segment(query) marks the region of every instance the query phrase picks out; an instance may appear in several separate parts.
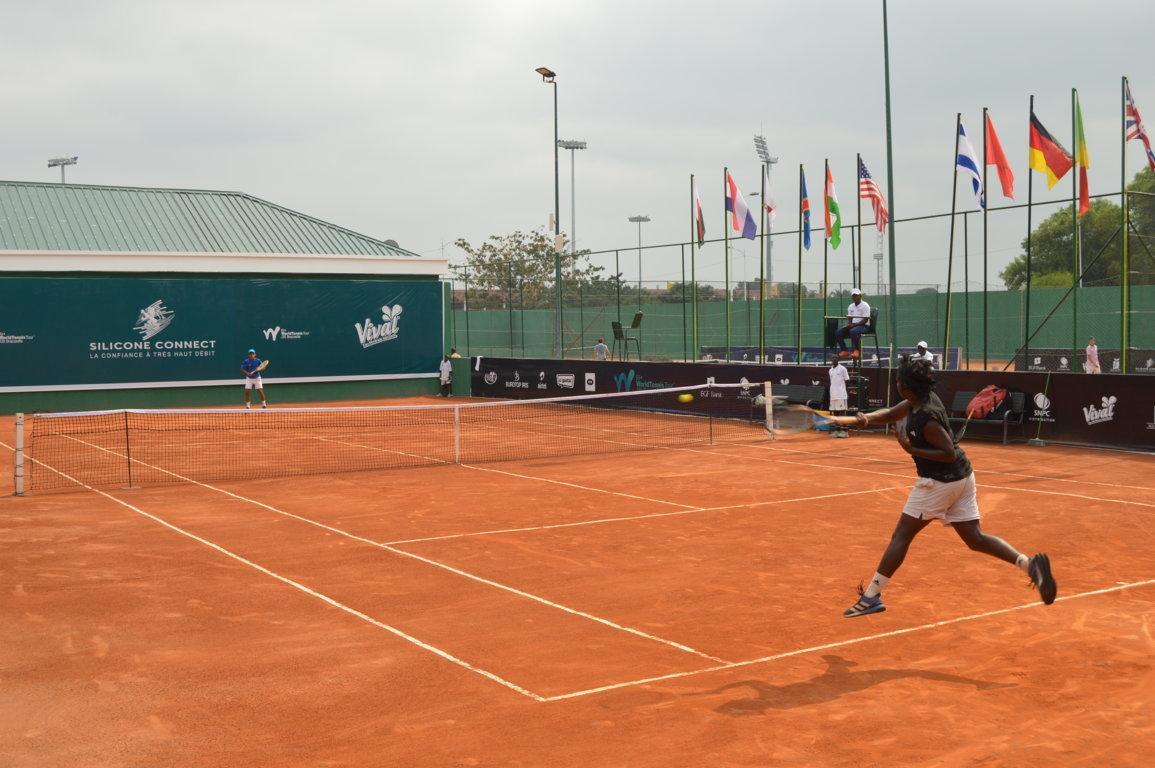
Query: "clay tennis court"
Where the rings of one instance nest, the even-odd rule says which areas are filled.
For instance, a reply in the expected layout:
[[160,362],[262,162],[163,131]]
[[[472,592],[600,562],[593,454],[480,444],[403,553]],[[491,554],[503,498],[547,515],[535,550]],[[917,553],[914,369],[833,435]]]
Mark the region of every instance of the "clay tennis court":
[[1150,454],[966,442],[978,479],[984,527],[1025,552],[1049,551],[1061,594],[1054,606],[1043,606],[1015,568],[968,551],[951,530],[929,525],[887,591],[887,613],[843,620],[857,584],[872,574],[914,477],[912,465],[890,438],[866,434],[842,442],[812,434],[774,443],[738,433],[713,445],[218,482],[171,482],[128,489],[67,490],[13,497],[11,420],[4,432],[0,511],[3,592],[0,631],[0,764],[12,766],[600,766],[1147,765],[1155,744],[1155,474]]

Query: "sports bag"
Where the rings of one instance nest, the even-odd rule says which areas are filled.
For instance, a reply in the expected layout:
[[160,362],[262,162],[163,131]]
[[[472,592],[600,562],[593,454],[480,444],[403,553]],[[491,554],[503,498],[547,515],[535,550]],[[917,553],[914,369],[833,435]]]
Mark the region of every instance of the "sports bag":
[[972,418],[983,419],[997,409],[1007,397],[1008,391],[1004,388],[994,385],[988,385],[976,394],[967,405],[966,411],[968,419]]

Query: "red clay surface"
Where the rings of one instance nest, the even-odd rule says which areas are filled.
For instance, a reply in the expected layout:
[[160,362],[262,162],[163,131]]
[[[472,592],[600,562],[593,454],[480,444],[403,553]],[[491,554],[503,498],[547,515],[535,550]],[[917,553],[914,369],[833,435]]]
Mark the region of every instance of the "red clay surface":
[[1026,552],[1049,551],[1060,583],[1060,602],[1042,607],[1017,569],[966,549],[951,530],[929,525],[886,592],[887,613],[854,620],[840,618],[858,582],[870,578],[911,484],[914,467],[895,444],[882,436],[747,443],[599,456],[118,490],[11,496],[11,426],[1,435],[4,472],[0,488],[0,766],[796,766],[1149,765],[1155,744],[1155,551],[1150,542],[1155,512],[1155,456],[1113,452],[968,443],[978,480],[984,527]]

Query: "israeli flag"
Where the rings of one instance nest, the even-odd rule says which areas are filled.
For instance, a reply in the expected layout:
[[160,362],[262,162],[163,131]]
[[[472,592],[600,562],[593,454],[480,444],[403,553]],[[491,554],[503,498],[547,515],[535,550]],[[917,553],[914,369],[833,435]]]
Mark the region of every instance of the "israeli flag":
[[963,172],[971,177],[974,193],[980,209],[985,208],[985,194],[983,188],[979,161],[972,145],[968,138],[960,121],[959,125],[958,150],[956,161],[956,172]]

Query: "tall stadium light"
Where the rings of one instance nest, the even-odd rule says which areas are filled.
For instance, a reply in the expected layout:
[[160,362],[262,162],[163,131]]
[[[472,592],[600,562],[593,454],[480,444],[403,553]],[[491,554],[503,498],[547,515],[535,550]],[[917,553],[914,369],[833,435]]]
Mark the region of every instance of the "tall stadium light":
[[50,159],[48,162],[48,168],[60,167],[61,175],[61,184],[65,183],[65,167],[69,165],[75,165],[78,161],[78,156],[74,156],[70,157],[62,157]]
[[575,164],[574,157],[576,153],[575,150],[583,150],[587,149],[587,142],[580,140],[558,140],[558,146],[563,149],[571,150],[571,231],[570,235],[571,245],[571,255],[576,255],[576,217],[575,212],[576,208],[575,197],[576,192],[575,173]]
[[[538,67],[535,71],[542,76],[543,82],[553,86],[554,120],[553,142],[554,146],[554,178],[555,194],[554,233],[555,237],[560,234],[559,156],[558,137],[558,101],[556,77],[556,73],[546,67]],[[561,253],[555,249],[555,292],[556,356],[564,357],[562,309]]]
[[638,281],[638,309],[641,310],[642,290],[642,224],[652,221],[647,215],[637,215],[627,218],[632,223],[637,223],[638,227],[638,266],[639,270]]
[[[766,167],[768,183],[773,166],[779,161],[778,157],[770,155],[765,137],[761,135],[755,135],[753,139],[756,153],[762,165]],[[766,258],[766,279],[768,283],[773,283],[772,270],[772,253],[773,241],[772,237],[767,237]],[[760,228],[767,222],[767,215],[765,207],[767,201],[762,201],[762,212],[760,222]]]

